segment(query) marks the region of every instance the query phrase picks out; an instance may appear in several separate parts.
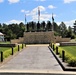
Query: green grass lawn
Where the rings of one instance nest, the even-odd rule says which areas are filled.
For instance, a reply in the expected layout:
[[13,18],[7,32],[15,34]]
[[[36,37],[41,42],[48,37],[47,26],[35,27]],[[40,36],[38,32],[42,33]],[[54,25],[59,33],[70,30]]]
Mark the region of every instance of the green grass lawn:
[[3,51],[3,52],[11,48],[7,47],[0,47],[0,52]]
[[62,50],[66,51],[65,52],[65,59],[67,63],[71,66],[76,67],[76,46],[63,46],[61,47],[60,45],[59,50],[60,57],[62,57]]
[[[4,59],[8,57],[12,54],[12,48],[10,47],[0,47],[0,52],[1,54],[1,50],[3,53],[3,57]],[[18,52],[18,46],[17,46],[15,47],[14,48],[14,53]],[[22,48],[22,44],[19,45],[21,51]],[[1,59],[1,55],[0,54],[0,59]]]
[[10,41],[6,41],[8,42],[0,42],[0,44],[10,44]]
[[[59,46],[58,49],[59,57],[62,58],[62,52],[64,49],[65,53],[65,62],[68,63],[69,66],[76,67],[76,46]],[[56,45],[54,43],[54,48],[55,48],[54,52],[56,53]]]
[[61,49],[66,51],[68,53],[75,57],[76,57],[76,46],[64,46],[59,48],[61,48]]

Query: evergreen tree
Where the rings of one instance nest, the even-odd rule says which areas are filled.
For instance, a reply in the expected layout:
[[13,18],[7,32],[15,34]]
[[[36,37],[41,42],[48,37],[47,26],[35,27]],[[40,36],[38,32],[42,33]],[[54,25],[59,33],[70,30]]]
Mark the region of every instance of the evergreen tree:
[[53,23],[54,27],[53,25],[54,29],[55,30],[53,31],[58,32],[58,26],[56,22]]
[[37,31],[40,31],[40,24],[38,20],[37,27]]
[[75,20],[74,27],[74,32],[76,35],[76,22]]
[[61,24],[59,26],[59,30],[58,30],[60,35],[63,37],[66,37],[67,35],[67,28],[65,24],[63,23],[65,22],[61,22]]
[[46,21],[42,21],[41,26],[41,30],[45,30],[46,23],[44,22]]
[[29,24],[28,23],[26,24],[27,32],[29,32]]
[[46,30],[51,31],[52,31],[52,25],[50,21],[47,21]]
[[75,36],[73,32],[71,27],[69,25],[67,35],[66,37],[73,39],[75,38]]

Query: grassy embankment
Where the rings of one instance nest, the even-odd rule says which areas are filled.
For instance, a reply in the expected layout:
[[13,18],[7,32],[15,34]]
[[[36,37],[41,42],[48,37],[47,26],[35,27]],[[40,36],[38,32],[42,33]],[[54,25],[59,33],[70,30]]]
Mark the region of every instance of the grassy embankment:
[[[12,48],[8,47],[0,47],[0,60],[1,58],[1,50],[3,53],[3,57],[4,59],[8,57],[12,54]],[[18,50],[18,46],[14,47],[14,52],[15,54]],[[22,44],[19,45],[20,51],[22,48]],[[9,43],[8,41],[7,43]]]
[[62,56],[62,50],[66,51],[65,52],[65,59],[67,63],[71,66],[76,66],[76,46],[61,46],[63,47],[59,47],[59,53],[61,58]]

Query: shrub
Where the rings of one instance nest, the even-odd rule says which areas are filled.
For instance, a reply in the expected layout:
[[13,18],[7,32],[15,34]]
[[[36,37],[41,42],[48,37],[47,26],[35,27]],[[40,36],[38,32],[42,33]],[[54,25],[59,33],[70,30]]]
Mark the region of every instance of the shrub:
[[76,58],[75,57],[71,57],[68,61],[69,66],[75,67],[76,65]]
[[66,51],[65,52],[65,60],[67,61],[73,56],[71,54]]
[[75,39],[76,36],[74,35],[76,34],[72,34],[71,37],[71,39]]
[[[70,66],[75,67],[76,65],[76,57],[73,57],[71,53],[68,53],[65,49],[65,60],[68,64]],[[62,57],[62,52],[63,48],[59,47],[59,57]]]
[[11,51],[12,53],[11,49],[9,49],[3,52],[4,56],[4,59],[11,55]]

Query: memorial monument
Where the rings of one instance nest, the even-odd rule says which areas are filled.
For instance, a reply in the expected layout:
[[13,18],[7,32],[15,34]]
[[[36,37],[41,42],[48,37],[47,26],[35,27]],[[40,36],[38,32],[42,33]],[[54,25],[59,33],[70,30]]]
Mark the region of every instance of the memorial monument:
[[[52,22],[51,24],[49,20],[46,25],[45,21],[44,20],[41,24],[40,21],[40,9],[38,6],[38,21],[35,25],[33,21],[31,22],[29,23],[31,24],[27,23],[26,26],[26,31],[24,33],[23,37],[18,39],[11,40],[11,43],[20,43],[33,44],[49,44],[51,42],[56,43],[54,42],[59,42],[57,43],[62,42],[66,42],[70,41],[70,38],[63,38],[59,36],[55,36],[54,33],[54,27],[55,29],[54,24],[54,18],[52,13]],[[25,19],[25,24],[26,22],[26,17]]]
[[49,44],[49,43],[54,41],[54,31],[53,27],[54,29],[53,25],[54,21],[53,14],[52,15],[52,27],[49,25],[48,31],[47,28],[48,26],[45,25],[45,22],[42,23],[42,28],[41,30],[40,17],[40,10],[38,6],[38,22],[36,26],[35,27],[32,21],[31,30],[30,29],[29,31],[30,27],[28,23],[27,24],[26,26],[27,30],[28,31],[24,32],[24,43],[29,44]]

